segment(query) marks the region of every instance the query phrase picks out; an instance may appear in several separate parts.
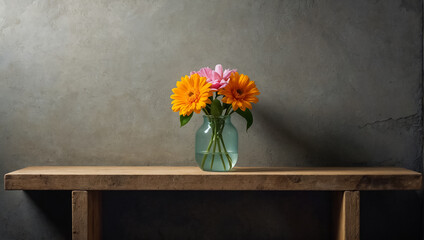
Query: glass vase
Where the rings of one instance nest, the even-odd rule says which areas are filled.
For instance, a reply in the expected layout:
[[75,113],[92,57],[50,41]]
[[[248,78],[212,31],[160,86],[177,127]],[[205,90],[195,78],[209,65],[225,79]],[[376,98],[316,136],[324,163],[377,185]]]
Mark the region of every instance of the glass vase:
[[228,171],[232,169],[237,162],[238,156],[238,132],[231,122],[231,116],[220,116],[218,117],[210,115],[203,115],[204,121],[202,126],[196,131],[195,146],[195,158],[198,165],[203,171]]

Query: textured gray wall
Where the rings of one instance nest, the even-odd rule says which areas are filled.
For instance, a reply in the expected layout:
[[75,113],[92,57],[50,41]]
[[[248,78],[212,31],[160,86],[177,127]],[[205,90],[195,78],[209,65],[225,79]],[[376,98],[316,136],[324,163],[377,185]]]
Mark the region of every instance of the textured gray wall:
[[[249,133],[245,133],[243,120],[234,117],[234,123],[239,128],[240,152],[238,166],[399,166],[422,172],[422,1],[353,1],[273,1],[269,0],[197,1],[182,0],[132,1],[127,0],[107,1],[9,1],[0,1],[0,174],[31,165],[195,165],[193,150],[194,134],[202,119],[197,115],[185,128],[179,128],[178,115],[170,110],[170,95],[176,81],[192,70],[221,63],[228,68],[235,68],[254,79],[262,93],[253,110],[255,122]],[[329,193],[230,192],[226,193],[200,192],[120,192],[105,193],[105,236],[109,239],[137,239],[143,234],[149,238],[176,238],[209,239],[229,237],[233,239],[281,238],[286,239],[329,239]],[[70,234],[70,192],[6,192],[0,189],[0,235],[2,239],[67,239]],[[417,192],[368,192],[362,194],[362,239],[421,239],[422,224],[421,195]]]

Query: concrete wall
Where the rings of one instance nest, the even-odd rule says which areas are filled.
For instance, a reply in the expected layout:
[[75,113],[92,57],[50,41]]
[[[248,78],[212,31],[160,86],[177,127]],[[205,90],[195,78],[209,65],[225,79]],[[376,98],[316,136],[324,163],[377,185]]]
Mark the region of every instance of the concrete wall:
[[[260,102],[253,108],[254,126],[245,134],[242,119],[233,117],[240,139],[240,154],[238,166],[399,166],[422,172],[422,0],[357,1],[277,1],[267,0],[199,1],[180,0],[132,1],[60,1],[4,1],[0,3],[0,174],[33,165],[195,165],[193,150],[194,133],[201,123],[201,116],[196,116],[185,128],[179,128],[178,114],[172,112],[169,97],[176,81],[192,70],[221,63],[228,68],[235,68],[251,77],[261,91]],[[172,238],[211,239],[221,238],[242,239],[329,239],[329,194],[301,192],[286,193],[272,192],[141,192],[107,192],[104,197],[105,204],[104,233],[106,239],[138,239],[143,235],[150,239]],[[66,239],[70,237],[70,192],[7,192],[0,190],[0,235],[2,239]],[[419,192],[366,192],[361,195],[362,239],[422,239],[422,200]]]

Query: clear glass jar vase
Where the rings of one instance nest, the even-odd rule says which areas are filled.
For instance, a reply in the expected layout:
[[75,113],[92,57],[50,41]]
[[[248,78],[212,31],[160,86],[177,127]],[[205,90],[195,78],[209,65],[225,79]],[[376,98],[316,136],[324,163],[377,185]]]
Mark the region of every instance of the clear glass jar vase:
[[228,171],[232,169],[237,162],[238,156],[238,132],[231,122],[231,118],[229,115],[216,117],[211,115],[204,115],[204,121],[202,126],[196,131],[195,146],[195,159],[200,168],[205,171]]

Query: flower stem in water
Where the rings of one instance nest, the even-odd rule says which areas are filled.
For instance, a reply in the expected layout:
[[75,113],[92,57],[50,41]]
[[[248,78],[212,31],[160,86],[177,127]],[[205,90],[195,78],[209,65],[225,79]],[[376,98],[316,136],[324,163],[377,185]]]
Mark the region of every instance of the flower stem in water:
[[212,158],[211,162],[211,166],[210,169],[212,170],[214,162],[215,155],[216,149],[216,145],[217,141],[216,136],[217,138],[216,127],[216,123],[214,129],[213,134],[214,144]]
[[226,171],[226,165],[225,165],[221,150],[221,145],[219,140],[220,138],[218,134],[218,148],[221,160],[225,171]]
[[211,148],[214,136],[213,133],[210,140],[210,141],[208,145],[208,147],[206,151],[207,151],[207,154],[204,155],[202,161],[201,168],[204,169],[204,167],[205,161],[208,155]]
[[233,166],[231,156],[229,154],[225,146],[224,140],[223,139],[221,134],[221,137],[219,139],[221,140],[223,148],[224,148],[225,154],[226,155],[230,165],[230,170]]

